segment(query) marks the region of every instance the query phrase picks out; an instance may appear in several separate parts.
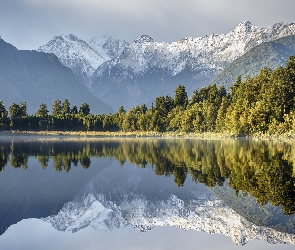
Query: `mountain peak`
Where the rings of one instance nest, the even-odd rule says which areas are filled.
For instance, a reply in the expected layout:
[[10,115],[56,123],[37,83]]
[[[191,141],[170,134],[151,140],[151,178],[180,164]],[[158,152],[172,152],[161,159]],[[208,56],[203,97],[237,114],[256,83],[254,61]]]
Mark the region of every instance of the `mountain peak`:
[[75,42],[76,41],[81,41],[81,39],[80,39],[76,36],[72,34],[66,35],[62,34],[59,36],[54,37],[57,39],[59,39],[66,40]]
[[135,40],[136,43],[141,43],[150,42],[154,42],[154,41],[150,36],[146,35],[142,35],[139,39]]
[[238,27],[250,26],[254,26],[253,25],[250,21],[244,21],[240,22],[237,26]]
[[277,22],[279,23],[275,23],[272,27],[269,27],[273,30],[282,30],[286,28],[290,29],[294,29],[294,23],[286,24],[283,22]]
[[241,32],[239,31],[246,32],[251,32],[254,27],[257,27],[254,25],[249,21],[242,21],[242,22],[238,24],[234,31],[237,32]]
[[68,37],[68,39],[72,40],[70,41],[75,41],[79,40],[78,37],[72,34],[70,34],[66,37]]

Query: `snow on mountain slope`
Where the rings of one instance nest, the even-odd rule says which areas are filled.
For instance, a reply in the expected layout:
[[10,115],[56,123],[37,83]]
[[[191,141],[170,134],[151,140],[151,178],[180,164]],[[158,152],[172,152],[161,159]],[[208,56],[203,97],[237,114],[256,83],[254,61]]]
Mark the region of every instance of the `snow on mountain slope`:
[[110,37],[97,37],[92,39],[89,44],[74,35],[70,34],[71,35],[61,35],[55,37],[45,45],[41,46],[38,50],[39,52],[54,53],[64,65],[70,68],[76,76],[78,76],[89,88],[91,85],[91,78],[95,70],[104,62],[109,60],[113,57],[118,55],[124,46],[128,45],[126,41],[120,40],[115,40]]
[[89,77],[93,74],[94,70],[106,60],[94,51],[88,44],[74,35],[70,34],[71,35],[65,35],[57,36],[52,40],[45,45],[40,47],[38,51],[49,53],[54,53],[60,60],[64,65],[70,68],[77,68],[81,69],[82,75]]
[[197,38],[188,37],[178,42],[166,43],[160,43],[156,42],[150,37],[145,35],[136,40],[127,48],[123,52],[119,58],[121,60],[113,59],[113,65],[118,63],[122,64],[125,68],[132,68],[136,75],[142,74],[153,67],[165,69],[173,76],[178,75],[190,62],[190,70],[195,71],[201,71],[205,68],[221,70],[228,64],[245,53],[245,52],[261,43],[277,39],[289,35],[295,34],[295,24],[286,25],[282,23],[278,23],[271,27],[265,28],[259,28],[249,22],[241,22],[234,30],[227,34],[205,36]]
[[295,34],[295,24],[287,24],[279,23],[267,28],[259,28],[249,22],[242,22],[232,31],[227,34],[205,36],[197,38],[188,37],[177,42],[167,43],[162,43],[156,42],[150,37],[145,34],[125,48],[120,55],[100,65],[93,75],[92,87],[93,93],[106,102],[111,103],[114,110],[117,110],[121,104],[127,109],[144,102],[149,106],[158,95],[173,95],[177,85],[184,84],[189,95],[196,89],[203,87],[209,83],[211,79],[225,68],[229,64],[252,48],[263,42],[271,41],[285,36]]
[[120,55],[124,49],[125,47],[129,46],[129,43],[123,40],[119,39],[114,39],[110,36],[98,36],[100,37],[95,37],[90,40],[89,43],[92,49],[93,49],[107,61]]
[[247,21],[241,23],[232,31],[226,34],[205,36],[196,38],[187,37],[179,41],[170,43],[162,42],[155,42],[149,35],[144,35],[130,44],[125,41],[113,39],[109,36],[94,37],[88,44],[80,39],[73,35],[56,37],[45,45],[40,47],[39,51],[54,53],[62,63],[71,69],[93,92],[97,96],[117,110],[122,105],[127,109],[144,102],[149,106],[158,95],[173,94],[177,85],[184,84],[189,95],[196,89],[207,85],[211,79],[225,68],[229,64],[257,45],[283,37],[295,34],[295,24],[278,23],[269,28],[260,28]]
[[[97,68],[103,63],[107,61],[112,60],[108,67],[121,63],[124,68],[132,69],[136,75],[140,75],[154,67],[167,70],[170,75],[175,76],[187,67],[194,71],[201,71],[204,69],[209,69],[222,70],[226,65],[242,55],[248,50],[261,43],[273,40],[290,35],[295,34],[295,24],[289,24],[279,23],[267,28],[259,28],[247,21],[241,23],[232,31],[227,34],[205,36],[197,38],[188,37],[176,42],[168,43],[164,43],[155,42],[151,37],[144,35],[129,45],[125,40],[116,40],[109,36],[101,36],[92,38],[88,44],[84,41],[73,35],[65,35],[57,36],[46,44],[40,47],[38,51],[53,53],[57,56],[64,65],[70,68],[77,74],[90,79]],[[96,76],[100,76],[103,72],[99,69]]]
[[231,209],[227,207],[218,199],[207,199],[204,197],[198,197],[194,200],[184,201],[171,194],[166,200],[150,200],[141,195],[130,195],[126,194],[125,198],[118,204],[114,201],[106,199],[107,195],[101,193],[99,194],[89,193],[84,195],[80,202],[68,202],[57,215],[42,219],[52,224],[55,229],[62,231],[70,231],[75,232],[89,226],[99,231],[105,231],[112,230],[116,228],[123,228],[130,225],[139,230],[145,232],[157,226],[170,226],[177,227],[183,230],[192,230],[203,231],[212,234],[223,234],[229,237],[238,245],[243,245],[254,239],[266,241],[271,244],[282,243],[295,244],[295,235],[279,232],[273,229],[256,225],[248,221]]

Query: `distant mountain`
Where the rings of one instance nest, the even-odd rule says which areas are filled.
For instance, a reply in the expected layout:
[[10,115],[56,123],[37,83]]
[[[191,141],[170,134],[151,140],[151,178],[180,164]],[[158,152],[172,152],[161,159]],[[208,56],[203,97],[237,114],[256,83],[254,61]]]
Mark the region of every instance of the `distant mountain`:
[[[143,103],[150,104],[157,96],[169,94],[174,96],[174,91],[179,84],[184,84],[188,93],[191,94],[195,89],[207,85],[218,73],[235,60],[259,44],[295,34],[295,24],[278,23],[269,28],[259,28],[249,22],[241,22],[235,29],[227,34],[205,36],[197,38],[188,37],[177,42],[167,43],[155,42],[149,35],[144,35],[130,44],[121,40],[114,40],[108,37],[100,37],[92,39],[88,45],[83,41],[72,35],[56,37],[46,45],[40,47],[39,51],[55,53],[64,65],[70,67],[75,74],[82,76],[95,95],[111,105],[115,110],[121,105],[127,108]],[[87,61],[87,55],[95,53],[95,56],[91,57],[92,61]],[[90,69],[85,73],[85,67]]]
[[273,69],[277,68],[279,66],[285,66],[286,62],[290,55],[295,55],[295,36],[293,35],[291,36],[284,37],[277,40],[263,43],[253,48],[237,59],[230,64],[214,78],[212,80],[209,84],[214,84],[226,86],[228,88],[233,84],[239,75],[244,79],[247,76],[253,77],[259,74],[260,70],[266,67]]
[[266,28],[259,28],[249,22],[241,22],[234,30],[227,34],[206,36],[198,38],[186,38],[178,42],[168,43],[158,43],[148,36],[143,36],[131,43],[129,47],[126,47],[120,56],[104,63],[98,68],[94,74],[92,87],[94,94],[109,104],[112,100],[112,108],[116,109],[120,104],[127,108],[144,102],[149,104],[154,100],[156,96],[169,94],[174,95],[175,88],[180,84],[184,84],[189,95],[197,88],[207,85],[214,76],[223,70],[226,66],[252,48],[264,42],[274,40],[289,35],[295,34],[295,24],[286,25],[282,23],[276,24],[272,27]]
[[55,37],[45,45],[41,46],[38,50],[39,52],[54,53],[64,65],[71,69],[76,76],[87,86],[91,88],[92,78],[93,74],[98,67],[104,62],[109,60],[119,55],[124,47],[129,45],[126,41],[122,40],[115,40],[110,37],[103,36],[92,38],[89,44],[75,36],[71,34],[69,35],[61,35]]
[[49,54],[35,51],[20,51],[10,44],[0,38],[0,100],[3,100],[7,108],[13,103],[26,102],[28,107],[28,113],[32,114],[36,112],[42,102],[45,102],[50,112],[53,103],[57,99],[61,100],[68,99],[71,105],[76,105],[79,107],[84,102],[88,103],[92,112],[99,113],[107,113],[112,112],[111,107],[98,99],[84,86],[78,81],[70,69],[61,64],[57,57],[53,54]]

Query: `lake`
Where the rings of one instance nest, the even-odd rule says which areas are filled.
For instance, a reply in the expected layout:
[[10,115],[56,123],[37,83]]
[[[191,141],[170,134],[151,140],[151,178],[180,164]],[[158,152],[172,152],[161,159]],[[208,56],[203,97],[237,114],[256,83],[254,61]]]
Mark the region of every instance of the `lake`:
[[295,249],[295,144],[280,142],[270,142],[246,140],[200,140],[178,139],[101,139],[61,137],[13,136],[1,136],[0,144],[0,249],[159,249],[255,249]]

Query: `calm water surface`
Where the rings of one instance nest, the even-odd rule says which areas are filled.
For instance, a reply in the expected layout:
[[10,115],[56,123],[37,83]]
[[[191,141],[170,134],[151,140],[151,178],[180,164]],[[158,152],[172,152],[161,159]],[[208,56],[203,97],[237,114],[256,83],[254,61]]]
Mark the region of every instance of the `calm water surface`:
[[171,139],[103,139],[99,140],[60,138],[23,137],[1,137],[0,145],[0,249],[218,249],[295,249],[295,167],[295,145],[276,142],[258,142],[243,140],[216,141]]

